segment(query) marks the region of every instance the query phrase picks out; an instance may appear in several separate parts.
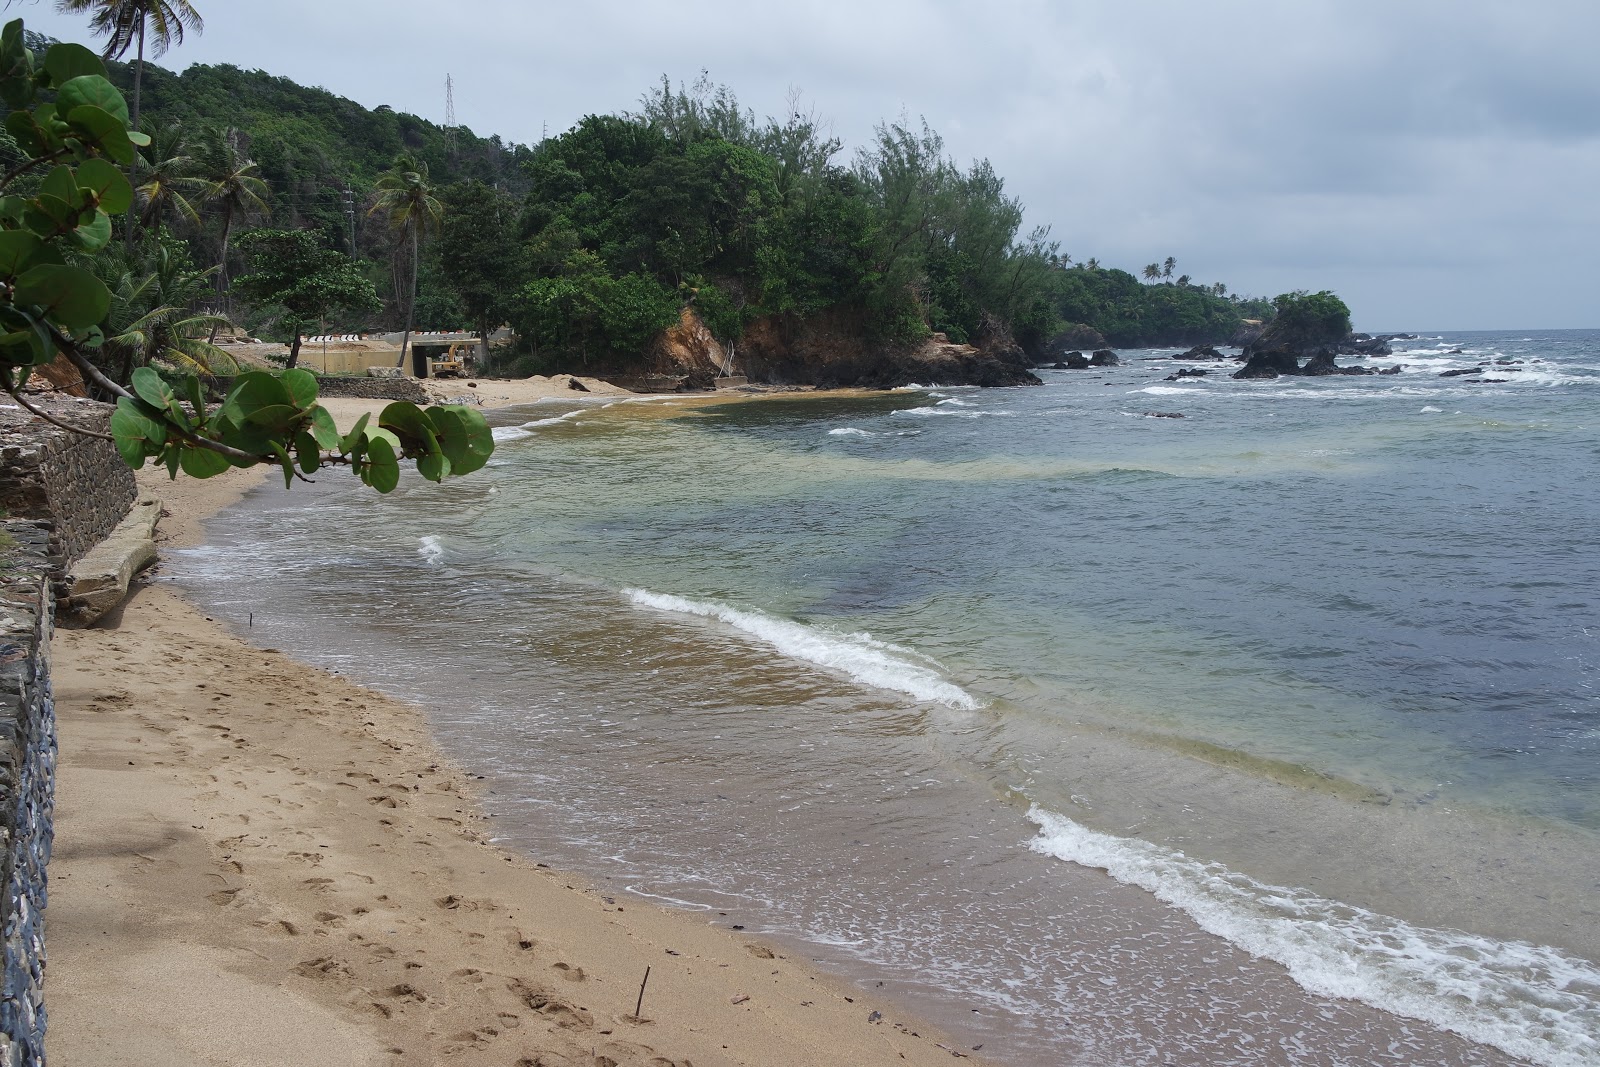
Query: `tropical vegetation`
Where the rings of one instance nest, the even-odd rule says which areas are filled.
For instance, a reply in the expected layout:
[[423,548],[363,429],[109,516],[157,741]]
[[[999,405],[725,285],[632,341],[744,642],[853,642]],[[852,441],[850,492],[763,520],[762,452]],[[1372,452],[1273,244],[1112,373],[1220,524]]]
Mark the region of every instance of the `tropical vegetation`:
[[[414,458],[420,474],[434,480],[482,468],[494,446],[483,416],[466,407],[389,404],[373,426],[365,415],[344,434],[318,400],[317,378],[302,369],[238,373],[220,397],[205,385],[227,358],[200,334],[215,330],[216,314],[194,311],[209,270],[193,271],[184,250],[157,233],[119,249],[113,244],[113,218],[131,226],[136,191],[122,168],[132,166],[154,138],[131,128],[127,102],[108,79],[101,59],[81,45],[54,43],[36,54],[17,19],[0,30],[0,99],[11,109],[4,122],[8,168],[0,179],[0,388],[36,416],[82,434],[109,439],[130,467],[153,461],[200,478],[263,463],[279,467],[287,484],[329,465],[347,465],[367,484],[387,493],[398,483],[400,458]],[[21,389],[34,368],[65,359],[101,394],[116,401],[107,434],[62,420],[38,407]],[[272,297],[287,305],[290,294],[273,292]],[[212,178],[201,194],[221,186]]]

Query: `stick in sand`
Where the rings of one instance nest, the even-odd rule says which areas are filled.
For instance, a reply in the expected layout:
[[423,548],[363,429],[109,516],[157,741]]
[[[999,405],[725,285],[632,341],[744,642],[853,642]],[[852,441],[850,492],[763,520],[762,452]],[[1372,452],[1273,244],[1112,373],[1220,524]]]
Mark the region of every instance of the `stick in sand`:
[[638,1021],[642,1019],[641,1013],[642,1005],[642,1000],[647,982],[649,977],[651,968],[647,965],[641,985],[634,1015],[635,1020]]

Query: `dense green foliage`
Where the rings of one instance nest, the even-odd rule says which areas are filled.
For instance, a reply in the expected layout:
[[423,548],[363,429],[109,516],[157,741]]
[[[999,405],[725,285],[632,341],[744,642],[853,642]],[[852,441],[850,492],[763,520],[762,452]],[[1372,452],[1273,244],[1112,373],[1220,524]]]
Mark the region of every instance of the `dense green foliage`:
[[[1263,299],[1245,299],[1225,296],[1225,288],[1219,285],[1207,287],[1189,284],[1187,279],[1145,285],[1123,270],[1081,264],[1071,265],[1062,263],[1052,279],[1051,290],[1054,311],[1063,321],[1090,325],[1114,345],[1131,347],[1161,344],[1189,344],[1221,342],[1234,335],[1244,319],[1270,320],[1275,313],[1271,303]],[[1159,266],[1152,264],[1144,270],[1156,269],[1156,277],[1162,276]]]
[[[191,67],[180,75],[152,65],[112,64],[109,77],[130,86],[139,68],[149,143],[134,178],[136,215],[166,248],[179,238],[193,264],[209,264],[217,298],[194,314],[215,314],[292,344],[312,318],[326,329],[472,329],[484,337],[507,321],[543,369],[636,363],[687,306],[723,341],[736,341],[757,318],[786,324],[830,314],[867,342],[905,343],[939,332],[958,342],[1015,339],[1037,356],[1069,327],[1086,324],[1117,346],[1225,341],[1248,319],[1271,319],[1276,308],[1177,276],[1172,257],[1144,268],[1145,279],[1064,255],[1045,229],[1023,232],[1023,208],[986,160],[959,166],[927,123],[888,122],[850,159],[812,116],[792,106],[784,117],[761,119],[707,78],[685,89],[663,79],[632,114],[588,116],[567,132],[529,148],[442,127],[386,107],[369,109],[320,89],[227,65]],[[381,308],[364,299],[323,301],[313,315],[290,312],[230,237],[249,227],[308,234],[306,248],[342,249],[378,291]],[[250,285],[229,284],[243,270],[254,276]]]
[[292,368],[297,364],[303,330],[314,325],[321,327],[331,315],[375,310],[382,305],[375,288],[348,256],[323,246],[314,231],[281,231],[261,229],[248,232],[240,238],[250,265],[250,273],[236,280],[235,289],[245,299],[264,309],[277,308],[293,339],[287,365]]
[[[386,493],[398,484],[400,458],[415,458],[419,473],[433,480],[481,469],[494,449],[492,435],[482,415],[465,407],[418,408],[410,403],[390,403],[372,428],[364,416],[348,434],[339,433],[329,412],[317,402],[317,379],[303,370],[238,374],[220,403],[211,407],[201,377],[218,351],[198,336],[215,317],[191,312],[207,273],[190,270],[181,249],[156,238],[113,246],[113,217],[131,213],[136,191],[119,166],[136,164],[136,147],[149,147],[153,139],[129,129],[128,104],[107,78],[100,58],[78,44],[54,44],[35,57],[18,19],[0,31],[0,98],[10,110],[3,123],[15,161],[0,184],[0,385],[18,404],[54,423],[20,392],[32,368],[66,358],[99,392],[116,401],[108,436],[60,422],[77,433],[106,437],[135,469],[154,459],[170,471],[205,477],[266,462],[282,469],[286,485],[329,464],[349,465],[367,485]],[[318,258],[315,237],[278,234],[280,248],[308,250],[308,265],[334,277],[337,266]],[[122,363],[122,383],[107,377],[90,353]],[[262,289],[280,302],[298,296],[281,284]],[[148,364],[158,359],[175,368],[198,371],[164,375]]]
[[1324,344],[1340,340],[1349,335],[1351,328],[1350,311],[1342,300],[1328,290],[1312,294],[1302,290],[1278,296],[1273,300],[1276,316],[1261,338],[1262,346],[1278,344],[1293,346]]

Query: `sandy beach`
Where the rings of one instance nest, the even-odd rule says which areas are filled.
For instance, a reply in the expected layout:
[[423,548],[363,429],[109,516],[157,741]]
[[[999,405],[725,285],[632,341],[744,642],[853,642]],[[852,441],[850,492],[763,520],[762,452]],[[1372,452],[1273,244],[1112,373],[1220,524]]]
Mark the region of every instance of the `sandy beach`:
[[[160,582],[159,568],[123,607],[92,630],[58,632],[53,654],[61,749],[49,920],[49,1052],[56,1067],[123,1064],[218,1065],[286,1064],[642,1065],[943,1063],[958,1051],[929,1027],[733,928],[714,914],[670,911],[606,891],[488,843],[472,779],[433,747],[424,712],[239,639]],[[255,469],[200,483],[146,470],[139,479],[166,507],[160,535],[167,547],[198,544],[207,519],[272,473]],[[561,379],[476,384],[487,407],[575,394]],[[340,426],[381,402],[329,400]]]

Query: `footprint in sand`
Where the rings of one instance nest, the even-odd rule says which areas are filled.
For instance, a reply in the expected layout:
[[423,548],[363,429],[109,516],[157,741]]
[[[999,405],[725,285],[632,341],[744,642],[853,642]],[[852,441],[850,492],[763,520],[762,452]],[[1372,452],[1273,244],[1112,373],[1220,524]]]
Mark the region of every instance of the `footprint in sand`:
[[565,980],[573,982],[583,982],[587,977],[583,969],[563,962],[553,963],[552,968],[558,971]]
[[212,893],[207,896],[210,901],[218,906],[227,906],[234,903],[236,895],[242,890],[239,888],[231,888]]

